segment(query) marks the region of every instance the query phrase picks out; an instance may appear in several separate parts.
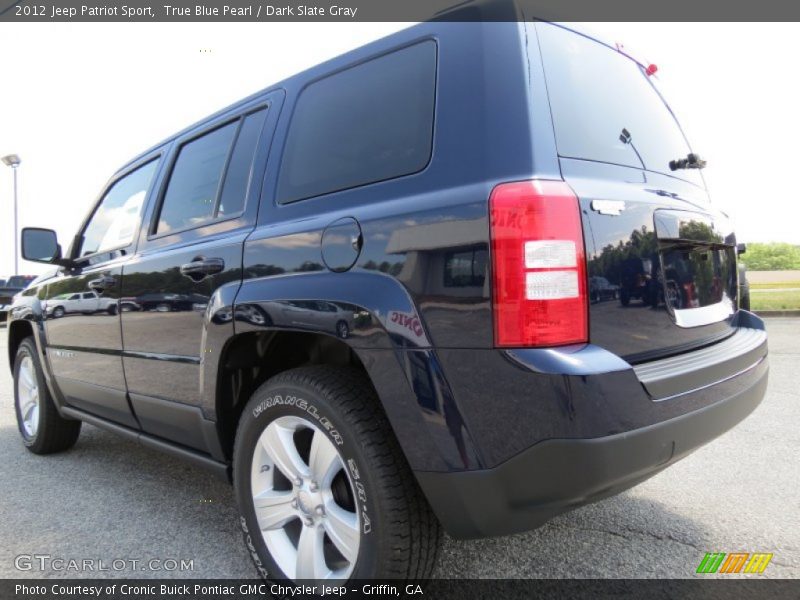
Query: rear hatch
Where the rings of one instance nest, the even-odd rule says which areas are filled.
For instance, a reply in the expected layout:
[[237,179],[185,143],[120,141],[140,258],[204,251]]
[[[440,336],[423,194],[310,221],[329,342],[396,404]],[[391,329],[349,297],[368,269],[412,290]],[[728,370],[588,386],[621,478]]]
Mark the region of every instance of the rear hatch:
[[579,198],[582,213],[590,304],[589,315],[590,341],[636,363],[686,351],[723,339],[733,332],[733,316],[737,308],[736,241],[725,216],[711,206],[698,169],[670,170],[670,161],[687,157],[691,150],[675,118],[645,68],[615,48],[555,25],[539,23],[535,24],[545,73],[562,175]]

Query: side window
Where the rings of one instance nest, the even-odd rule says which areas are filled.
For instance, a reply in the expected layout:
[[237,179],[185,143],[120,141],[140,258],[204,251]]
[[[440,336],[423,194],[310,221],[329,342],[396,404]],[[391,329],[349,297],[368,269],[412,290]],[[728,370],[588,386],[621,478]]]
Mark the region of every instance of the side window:
[[213,218],[218,189],[226,162],[238,125],[238,120],[217,129],[182,146],[172,171],[162,204],[155,233],[161,234],[184,229],[198,225]]
[[422,170],[430,159],[432,148],[436,70],[436,43],[427,41],[385,55],[337,73],[311,84],[302,91],[297,101],[287,138],[278,181],[278,201],[284,203],[411,174]]
[[156,159],[126,175],[114,183],[103,198],[83,231],[82,242],[78,256],[85,256],[128,246],[133,240],[140,218],[142,207],[158,163]]
[[155,234],[162,234],[195,227],[219,217],[234,216],[243,210],[249,182],[251,167],[266,111],[262,109],[214,130],[183,145],[175,162],[162,203]]
[[243,210],[247,193],[251,170],[256,148],[266,115],[266,110],[262,109],[245,117],[242,123],[226,174],[219,201],[218,216],[231,216],[239,213]]

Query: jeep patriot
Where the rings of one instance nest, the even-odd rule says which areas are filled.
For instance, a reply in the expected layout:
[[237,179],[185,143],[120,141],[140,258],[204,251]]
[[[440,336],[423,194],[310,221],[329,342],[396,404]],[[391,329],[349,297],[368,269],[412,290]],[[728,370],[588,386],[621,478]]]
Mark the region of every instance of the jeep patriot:
[[762,320],[739,306],[736,239],[728,219],[709,200],[701,170],[705,163],[692,149],[659,91],[654,66],[638,62],[618,48],[564,26],[529,20],[514,22],[424,22],[282,81],[176,134],[136,157],[113,175],[65,252],[50,229],[23,230],[23,257],[55,267],[17,296],[10,311],[8,349],[19,430],[27,450],[42,455],[70,449],[84,421],[214,470],[234,485],[245,541],[260,575],[272,579],[425,578],[433,571],[442,530],[461,538],[511,534],[540,526],[555,515],[633,487],[739,423],[761,402],[767,382],[767,338]]

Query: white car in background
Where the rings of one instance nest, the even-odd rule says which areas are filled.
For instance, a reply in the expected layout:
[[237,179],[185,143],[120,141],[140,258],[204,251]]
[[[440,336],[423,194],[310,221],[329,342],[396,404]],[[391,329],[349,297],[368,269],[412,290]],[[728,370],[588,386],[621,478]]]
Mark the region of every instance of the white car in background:
[[117,299],[111,298],[105,298],[92,291],[87,292],[67,293],[58,295],[47,301],[46,312],[48,316],[55,318],[60,318],[69,313],[74,313],[91,314],[99,312],[107,312],[110,314],[115,314],[117,310]]

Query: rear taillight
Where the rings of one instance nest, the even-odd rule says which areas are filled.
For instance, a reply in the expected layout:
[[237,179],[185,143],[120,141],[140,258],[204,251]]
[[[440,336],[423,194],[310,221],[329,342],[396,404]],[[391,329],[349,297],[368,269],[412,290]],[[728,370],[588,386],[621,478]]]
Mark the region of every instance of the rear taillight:
[[504,347],[552,346],[588,342],[588,302],[584,246],[578,199],[566,183],[560,181],[532,180],[498,185],[493,191],[490,199],[495,345]]

